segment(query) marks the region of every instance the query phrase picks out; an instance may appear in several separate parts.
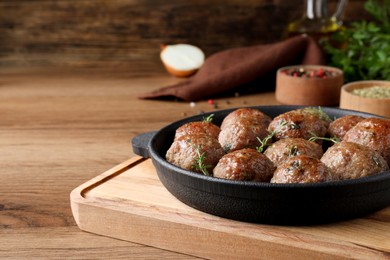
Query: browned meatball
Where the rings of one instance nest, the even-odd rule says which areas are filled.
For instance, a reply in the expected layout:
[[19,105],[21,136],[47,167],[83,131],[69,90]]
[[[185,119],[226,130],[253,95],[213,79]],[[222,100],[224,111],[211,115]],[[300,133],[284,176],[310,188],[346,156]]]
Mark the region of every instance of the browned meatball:
[[[307,107],[307,108],[298,109],[286,112],[274,118],[270,124],[268,130],[275,133],[274,138],[278,140],[286,138],[297,138],[310,139],[314,135],[320,137],[324,137],[326,133],[331,120],[327,114],[318,108]],[[321,139],[316,142],[321,143]]]
[[343,141],[332,146],[326,151],[321,159],[322,162],[330,168],[335,179],[340,180],[354,179],[375,174],[389,169],[387,163],[379,153],[368,147],[360,144]]
[[368,146],[374,150],[378,151],[387,162],[390,165],[390,119],[380,118],[366,118],[358,123],[346,133],[344,137],[344,141],[353,142]]
[[216,166],[213,171],[214,177],[229,179],[234,180],[250,181],[263,182],[269,182],[273,175],[275,168],[273,164],[265,155],[260,153],[253,149],[249,148],[244,148],[246,149],[237,150],[225,155],[221,158]]
[[256,148],[260,144],[257,138],[264,139],[268,134],[267,127],[271,121],[270,117],[262,112],[256,109],[248,108],[241,108],[232,112],[225,117],[221,125],[221,131],[218,139],[221,145],[227,153],[228,152],[245,148]]
[[188,135],[194,135],[203,133],[211,136],[217,139],[220,132],[220,128],[214,124],[210,122],[206,121],[196,121],[194,122],[190,122],[183,125],[176,129],[175,135],[175,139],[181,136]]
[[286,160],[291,157],[299,155],[305,155],[316,158],[320,159],[322,157],[323,153],[322,147],[318,144],[307,140],[302,138],[289,138],[283,139],[277,141],[267,148],[264,153],[277,167]]
[[264,120],[269,123],[272,119],[267,115],[257,109],[247,107],[245,108],[240,108],[235,110],[227,115],[224,119],[221,125],[221,129],[222,129],[227,125],[233,124],[237,119],[242,119],[247,118],[245,119],[260,121]]
[[363,120],[365,118],[360,116],[354,115],[347,115],[339,118],[330,123],[328,130],[328,135],[332,137],[337,137],[339,141],[342,141],[346,132],[348,131],[359,122]]
[[211,173],[213,169],[220,159],[224,154],[223,150],[217,139],[205,134],[196,134],[198,135],[183,136],[176,138],[167,152],[166,157],[167,161],[181,168],[198,172],[202,172],[200,164],[208,171],[202,173],[206,174]]
[[332,181],[333,179],[330,169],[318,159],[307,156],[302,155],[288,158],[285,162],[278,166],[271,180],[271,183],[316,183],[323,182]]

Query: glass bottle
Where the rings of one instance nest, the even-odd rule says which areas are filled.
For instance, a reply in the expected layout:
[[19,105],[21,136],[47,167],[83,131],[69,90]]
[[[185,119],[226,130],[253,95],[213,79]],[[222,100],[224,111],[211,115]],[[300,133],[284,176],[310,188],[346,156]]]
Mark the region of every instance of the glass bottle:
[[312,36],[314,39],[319,40],[322,38],[327,37],[331,34],[342,28],[342,20],[344,12],[347,2],[347,0],[339,0],[335,12],[331,15],[328,14],[328,0],[305,0],[305,10],[303,16],[298,20],[292,22],[288,24],[286,31],[287,31],[287,37],[290,37],[301,34],[306,34]]

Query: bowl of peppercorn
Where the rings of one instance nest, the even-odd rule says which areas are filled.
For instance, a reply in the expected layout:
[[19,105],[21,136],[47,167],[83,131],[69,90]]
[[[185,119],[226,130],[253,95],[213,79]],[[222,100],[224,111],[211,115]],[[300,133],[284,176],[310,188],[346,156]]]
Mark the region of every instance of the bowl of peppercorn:
[[359,111],[371,113],[390,118],[390,81],[382,80],[362,80],[348,83],[343,86],[341,91],[340,106],[342,108]]
[[339,104],[341,87],[342,87],[344,79],[342,70],[334,67],[315,65],[297,65],[293,66],[283,67],[277,71],[276,84],[276,89],[275,93],[277,101],[283,104],[292,105],[325,106],[335,106]]

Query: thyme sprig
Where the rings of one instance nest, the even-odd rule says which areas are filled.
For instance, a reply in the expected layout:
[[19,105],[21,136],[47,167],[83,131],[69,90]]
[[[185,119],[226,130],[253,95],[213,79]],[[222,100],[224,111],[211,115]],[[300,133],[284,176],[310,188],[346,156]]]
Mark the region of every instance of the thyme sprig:
[[256,150],[260,153],[262,153],[268,145],[268,142],[272,139],[275,134],[275,131],[273,131],[269,133],[264,139],[260,139],[258,136],[257,139],[260,143],[260,146],[256,147]]
[[312,137],[308,139],[308,141],[315,142],[318,140],[329,141],[334,143],[335,144],[339,143],[341,141],[335,136],[329,138],[327,137],[320,137],[315,134],[311,132],[312,136]]
[[256,147],[256,150],[260,153],[262,153],[269,144],[269,142],[274,136],[274,135],[280,131],[282,127],[287,125],[289,123],[286,121],[282,121],[278,127],[273,131],[269,132],[269,133],[264,139],[260,139],[258,136],[257,139],[260,143],[260,146]]
[[203,173],[204,175],[209,176],[210,176],[210,173],[208,172],[208,168],[212,167],[209,165],[205,165],[205,158],[206,160],[205,152],[201,152],[201,150],[200,146],[198,146],[194,145],[195,151],[197,155],[195,162],[193,166],[194,169]]
[[323,110],[321,106],[318,106],[318,108],[314,107],[308,107],[303,109],[306,111],[306,112],[314,114],[318,116],[321,120],[330,122],[331,121],[332,121],[328,114]]
[[210,114],[209,116],[205,117],[203,117],[203,122],[210,123],[212,123],[214,115],[215,114]]
[[292,130],[293,129],[295,130],[300,129],[300,126],[293,122],[290,122],[289,124]]

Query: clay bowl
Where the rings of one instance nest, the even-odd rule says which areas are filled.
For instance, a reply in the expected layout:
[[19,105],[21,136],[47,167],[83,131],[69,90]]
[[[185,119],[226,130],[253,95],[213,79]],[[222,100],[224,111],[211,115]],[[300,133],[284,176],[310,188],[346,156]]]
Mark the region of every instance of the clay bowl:
[[390,88],[390,81],[372,80],[366,81],[358,81],[349,83],[343,86],[341,91],[340,106],[342,108],[360,111],[375,114],[386,117],[390,117],[390,98],[372,98],[360,96],[352,93],[353,90],[357,89],[368,88],[373,86],[377,86],[386,87]]
[[[276,89],[276,98],[280,103],[288,105],[328,106],[333,106],[338,105],[340,98],[340,91],[343,84],[344,77],[343,76],[343,71],[337,68],[327,66],[305,65],[297,65],[280,68],[277,72]],[[298,71],[303,69],[306,73],[302,76],[297,76],[291,75],[294,71]],[[325,77],[319,77],[317,73],[321,69],[327,72]],[[315,76],[310,76],[310,72],[314,72]]]

